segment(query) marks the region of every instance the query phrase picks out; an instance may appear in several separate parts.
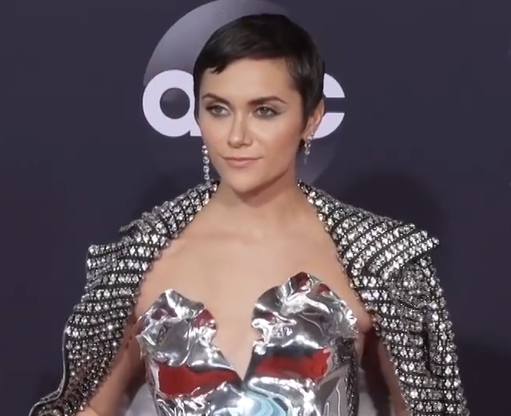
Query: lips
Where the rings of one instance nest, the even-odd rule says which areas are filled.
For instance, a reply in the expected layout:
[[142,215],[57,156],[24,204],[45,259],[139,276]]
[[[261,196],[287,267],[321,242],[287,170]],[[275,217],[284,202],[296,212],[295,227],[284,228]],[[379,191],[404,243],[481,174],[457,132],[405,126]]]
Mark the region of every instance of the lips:
[[242,157],[226,157],[224,159],[229,166],[237,168],[240,168],[249,166],[258,160],[258,158]]
[[226,157],[225,160],[234,161],[244,161],[257,160],[257,158],[245,157]]

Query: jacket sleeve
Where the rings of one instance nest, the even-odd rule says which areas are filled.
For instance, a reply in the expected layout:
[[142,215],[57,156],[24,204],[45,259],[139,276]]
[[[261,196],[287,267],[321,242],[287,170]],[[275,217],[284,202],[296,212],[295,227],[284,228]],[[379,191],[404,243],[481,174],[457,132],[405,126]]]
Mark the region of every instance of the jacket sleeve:
[[115,358],[124,342],[127,326],[130,321],[138,280],[126,273],[126,267],[116,259],[123,249],[123,243],[119,243],[90,247],[87,254],[87,280],[83,295],[80,300],[74,307],[63,332],[62,347],[62,373],[60,385],[55,391],[39,400],[30,411],[29,416],[74,416],[87,405],[111,371]]
[[425,337],[425,347],[427,366],[436,385],[436,390],[440,396],[438,402],[441,403],[442,409],[438,409],[440,414],[462,416],[468,416],[469,412],[460,377],[452,322],[450,320],[446,302],[431,256],[426,255],[409,264],[407,269],[416,281],[416,287],[420,287],[424,296],[422,301]]

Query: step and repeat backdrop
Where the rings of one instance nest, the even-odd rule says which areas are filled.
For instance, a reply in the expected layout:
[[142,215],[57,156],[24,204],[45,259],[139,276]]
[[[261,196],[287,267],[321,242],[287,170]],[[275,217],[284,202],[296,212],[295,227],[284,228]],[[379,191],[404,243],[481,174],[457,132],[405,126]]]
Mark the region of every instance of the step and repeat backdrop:
[[511,7],[510,1],[446,1],[242,0],[196,1],[155,0],[84,2],[3,0],[0,6],[0,414],[8,416],[25,416],[33,402],[58,386],[61,367],[61,331],[73,304],[79,299],[85,281],[84,254],[90,244],[114,241],[119,227],[159,203],[172,198],[202,180],[201,136],[192,114],[193,105],[191,67],[203,43],[217,27],[246,13],[283,12],[310,29],[327,61],[325,92],[327,113],[300,176],[346,202],[419,225],[442,240],[436,258],[457,335],[462,375],[473,415],[509,415],[509,390],[511,375],[511,319],[508,312],[511,293]]

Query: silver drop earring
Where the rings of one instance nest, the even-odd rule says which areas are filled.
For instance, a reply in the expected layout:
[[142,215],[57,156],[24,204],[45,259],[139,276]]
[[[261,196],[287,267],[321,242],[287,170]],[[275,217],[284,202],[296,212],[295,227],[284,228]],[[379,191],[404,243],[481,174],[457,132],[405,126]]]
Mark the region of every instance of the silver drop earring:
[[207,146],[203,144],[202,148],[203,162],[203,175],[206,182],[209,183],[211,182],[210,171],[210,160],[208,151]]
[[308,139],[305,140],[304,147],[304,164],[306,164],[307,163],[307,159],[310,154],[312,141],[313,137],[313,134],[311,134]]

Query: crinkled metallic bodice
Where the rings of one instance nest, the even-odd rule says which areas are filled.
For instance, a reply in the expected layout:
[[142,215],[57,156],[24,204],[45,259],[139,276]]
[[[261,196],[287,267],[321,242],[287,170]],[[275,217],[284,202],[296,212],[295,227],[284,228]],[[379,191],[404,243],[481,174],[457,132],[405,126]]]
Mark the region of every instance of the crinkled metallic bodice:
[[146,364],[148,381],[151,387],[159,416],[223,415],[236,416],[321,416],[351,416],[356,414],[358,403],[355,317],[343,300],[317,279],[305,273],[299,273],[281,286],[270,289],[260,296],[254,308],[252,325],[259,334],[253,345],[251,358],[245,377],[241,378],[214,343],[216,321],[202,303],[195,302],[172,290],[166,291],[137,322],[137,336]]

